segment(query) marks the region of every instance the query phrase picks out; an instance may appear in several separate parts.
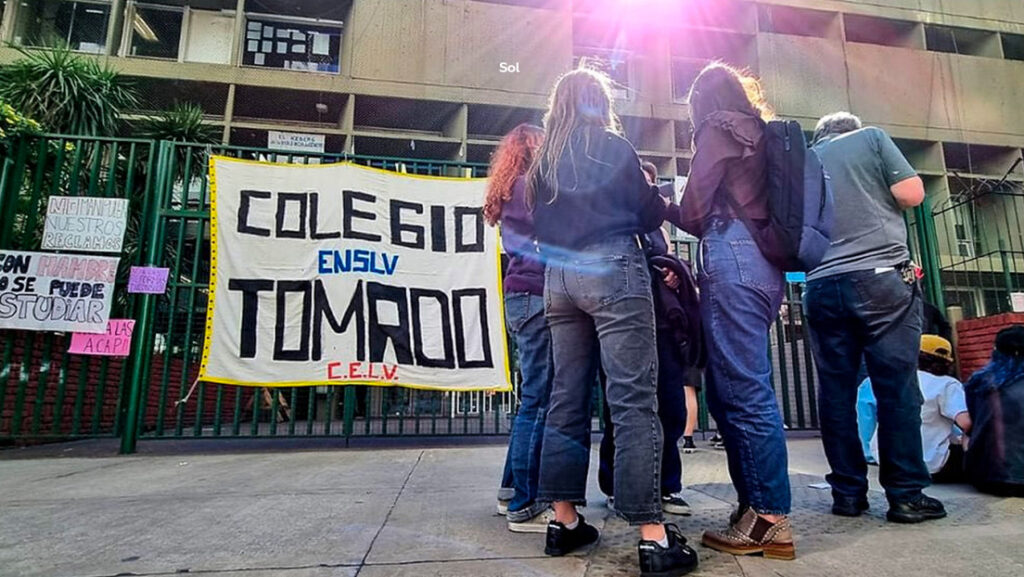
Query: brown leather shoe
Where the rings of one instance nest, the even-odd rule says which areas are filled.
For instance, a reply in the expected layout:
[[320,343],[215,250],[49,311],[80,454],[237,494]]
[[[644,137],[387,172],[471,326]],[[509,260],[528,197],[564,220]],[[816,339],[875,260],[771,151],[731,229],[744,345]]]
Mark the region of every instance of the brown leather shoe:
[[734,514],[728,529],[724,532],[706,531],[702,538],[702,544],[710,548],[735,555],[763,554],[765,558],[784,560],[795,560],[795,547],[792,535],[792,529],[788,518],[784,518],[776,523],[772,523],[761,517],[752,508],[747,508],[738,517]]

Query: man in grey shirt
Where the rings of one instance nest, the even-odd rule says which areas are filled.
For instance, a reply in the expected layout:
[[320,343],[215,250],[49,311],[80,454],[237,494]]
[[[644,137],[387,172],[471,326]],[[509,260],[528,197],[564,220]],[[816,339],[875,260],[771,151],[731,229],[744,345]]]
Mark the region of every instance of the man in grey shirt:
[[916,374],[922,326],[922,296],[911,267],[903,210],[919,205],[924,199],[923,183],[886,132],[874,127],[862,128],[858,118],[848,113],[838,113],[821,118],[815,132],[813,147],[831,178],[835,201],[835,222],[832,245],[820,266],[810,273],[804,295],[805,307],[819,379],[819,414],[823,442],[831,473],[826,477],[832,488],[834,515],[857,516],[867,509],[867,466],[859,438],[856,413],[859,368],[864,360],[877,399],[880,478],[890,505],[887,517],[892,522],[914,523],[946,516],[942,503],[921,493],[931,482],[922,454],[920,409],[922,400]]

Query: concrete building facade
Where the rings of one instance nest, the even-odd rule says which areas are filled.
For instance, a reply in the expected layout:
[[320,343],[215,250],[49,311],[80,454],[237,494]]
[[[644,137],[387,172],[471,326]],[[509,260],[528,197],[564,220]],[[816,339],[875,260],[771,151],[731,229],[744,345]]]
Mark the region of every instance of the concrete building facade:
[[[844,108],[889,131],[926,180],[931,209],[942,215],[935,223],[943,269],[998,251],[977,273],[1011,275],[1024,270],[1019,217],[1002,228],[980,223],[1024,211],[1021,196],[1024,117],[1019,111],[1024,89],[1024,2],[1013,0],[235,0],[3,0],[0,41],[29,47],[59,40],[80,51],[95,54],[139,82],[146,112],[165,108],[177,101],[196,102],[223,131],[224,143],[264,148],[296,138],[323,152],[485,163],[502,135],[521,121],[538,122],[552,83],[581,58],[599,60],[618,83],[618,106],[628,138],[666,177],[687,174],[692,129],[685,100],[689,84],[703,65],[717,59],[753,70],[763,79],[768,97],[780,116],[797,119],[809,129],[821,114]],[[1003,287],[988,295],[983,287],[961,287],[947,281],[947,294],[979,315],[1006,300]],[[996,203],[964,203],[987,186],[1000,193]],[[0,48],[0,65],[19,56],[13,48]]]

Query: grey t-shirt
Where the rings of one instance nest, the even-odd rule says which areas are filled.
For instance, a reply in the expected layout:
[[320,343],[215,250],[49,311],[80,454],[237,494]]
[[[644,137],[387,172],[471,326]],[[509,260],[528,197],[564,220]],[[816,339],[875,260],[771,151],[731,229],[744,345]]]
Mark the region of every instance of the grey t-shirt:
[[851,272],[893,266],[909,259],[906,228],[901,209],[889,188],[893,185],[917,174],[888,135],[879,128],[867,127],[852,132],[828,137],[814,146],[831,178],[835,204],[835,222],[832,233],[832,243],[821,264],[806,277],[810,280]]

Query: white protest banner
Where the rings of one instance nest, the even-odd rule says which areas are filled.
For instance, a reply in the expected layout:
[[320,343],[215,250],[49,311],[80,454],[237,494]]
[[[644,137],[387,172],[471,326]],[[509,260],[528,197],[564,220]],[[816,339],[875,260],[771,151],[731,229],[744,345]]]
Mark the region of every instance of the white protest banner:
[[508,358],[503,318],[498,233],[484,225],[481,209],[485,191],[485,180],[415,177],[347,164],[307,166],[252,162],[219,157],[211,160],[212,191],[211,282],[205,346],[199,378],[207,382],[261,386],[299,386],[341,384],[390,385],[439,390],[509,390]]
[[119,258],[110,257],[53,254],[0,250],[0,329],[19,329],[43,331],[60,331],[86,333],[106,333]]
[[121,198],[80,197],[51,196],[49,198],[41,249],[46,250],[67,250],[87,252],[119,253],[122,249],[127,219],[129,200]]

